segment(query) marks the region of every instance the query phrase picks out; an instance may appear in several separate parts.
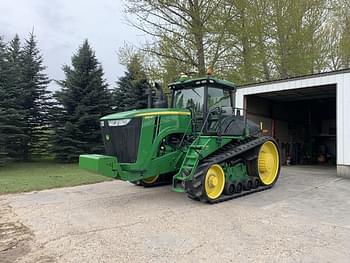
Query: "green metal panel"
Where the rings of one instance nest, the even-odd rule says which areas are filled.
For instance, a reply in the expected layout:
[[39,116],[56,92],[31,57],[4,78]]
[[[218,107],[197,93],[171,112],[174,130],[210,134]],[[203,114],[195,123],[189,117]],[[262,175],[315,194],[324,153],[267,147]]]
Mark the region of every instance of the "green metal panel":
[[177,192],[185,192],[184,186],[184,182],[187,181],[192,180],[193,176],[195,173],[198,165],[201,160],[224,146],[225,145],[233,140],[239,140],[244,137],[232,136],[200,136],[190,145],[182,164],[178,172],[173,179],[173,190]]
[[96,154],[88,154],[86,155],[80,155],[79,158],[79,166],[90,171],[95,172],[108,177],[116,178],[120,178],[121,168],[117,161],[117,158],[113,156],[109,156]]
[[108,120],[125,119],[137,117],[162,116],[169,116],[176,115],[174,116],[185,115],[190,115],[189,111],[185,109],[161,108],[153,108],[151,109],[146,109],[134,110],[117,113],[111,114],[103,117],[99,120]]
[[[160,146],[164,138],[171,134],[179,134],[192,133],[191,120],[190,111],[181,109],[146,109],[144,110],[137,110],[110,115],[102,118],[101,120],[120,119],[127,117],[142,117],[142,124],[137,159],[136,163],[118,163],[117,157],[98,155],[81,155],[79,164],[82,168],[97,172],[103,175],[127,181],[136,181],[160,174],[175,172],[179,169],[185,155],[185,149],[174,149],[161,156],[158,155]],[[156,122],[158,117],[158,122],[159,128],[155,127]]]
[[222,167],[225,173],[225,180],[228,182],[232,183],[243,182],[247,179],[248,179],[247,167],[244,164],[240,163],[233,166],[229,166],[228,164],[223,165],[223,167]]

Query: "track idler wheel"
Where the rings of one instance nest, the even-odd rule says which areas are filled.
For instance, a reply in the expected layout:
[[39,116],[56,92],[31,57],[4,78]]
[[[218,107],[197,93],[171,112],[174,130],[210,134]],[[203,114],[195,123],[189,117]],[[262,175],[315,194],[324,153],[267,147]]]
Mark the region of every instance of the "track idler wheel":
[[207,198],[211,200],[214,200],[220,197],[224,190],[225,184],[225,176],[224,171],[220,165],[218,164],[213,164],[208,169],[204,178],[204,192]]

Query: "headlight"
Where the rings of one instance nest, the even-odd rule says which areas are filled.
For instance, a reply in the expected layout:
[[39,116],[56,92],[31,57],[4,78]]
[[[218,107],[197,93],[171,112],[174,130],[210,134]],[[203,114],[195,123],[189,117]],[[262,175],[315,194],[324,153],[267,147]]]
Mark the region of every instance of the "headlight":
[[100,126],[103,127],[104,127],[104,121],[100,121]]
[[131,120],[132,119],[123,119],[119,120],[112,120],[108,121],[108,125],[112,127],[117,126],[124,126],[128,124]]

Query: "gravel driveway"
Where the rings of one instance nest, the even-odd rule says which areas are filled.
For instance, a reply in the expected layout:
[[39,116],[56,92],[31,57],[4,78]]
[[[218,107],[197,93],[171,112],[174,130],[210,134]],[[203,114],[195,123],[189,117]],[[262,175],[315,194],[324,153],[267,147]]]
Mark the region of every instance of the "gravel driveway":
[[284,167],[280,179],[273,189],[215,205],[210,205],[192,201],[182,194],[172,192],[169,186],[153,188],[144,188],[120,181],[107,182],[91,185],[20,194],[0,196],[0,262],[350,262],[350,180],[342,179],[335,176],[335,170],[324,167]]

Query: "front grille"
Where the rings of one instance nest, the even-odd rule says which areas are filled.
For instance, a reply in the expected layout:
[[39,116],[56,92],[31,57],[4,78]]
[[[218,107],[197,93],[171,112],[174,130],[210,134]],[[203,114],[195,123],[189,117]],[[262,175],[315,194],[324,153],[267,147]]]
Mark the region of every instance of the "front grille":
[[140,138],[142,118],[133,118],[126,126],[120,126],[108,127],[108,121],[104,121],[104,126],[102,126],[102,133],[105,149],[106,155],[117,156],[119,163],[132,163],[136,162]]

